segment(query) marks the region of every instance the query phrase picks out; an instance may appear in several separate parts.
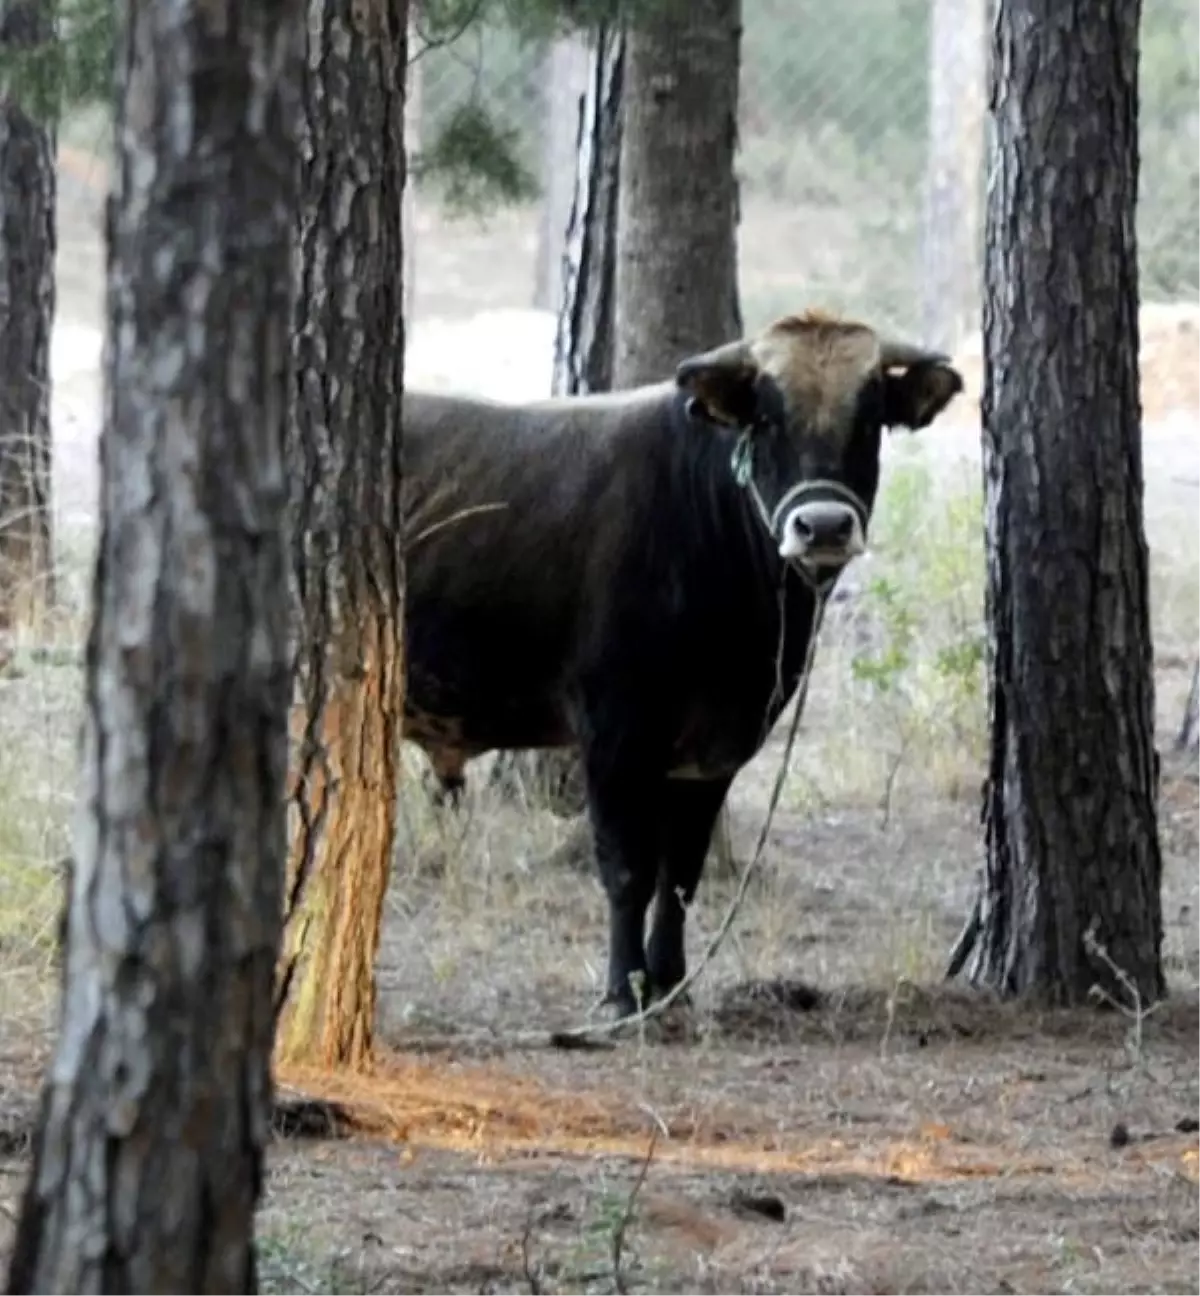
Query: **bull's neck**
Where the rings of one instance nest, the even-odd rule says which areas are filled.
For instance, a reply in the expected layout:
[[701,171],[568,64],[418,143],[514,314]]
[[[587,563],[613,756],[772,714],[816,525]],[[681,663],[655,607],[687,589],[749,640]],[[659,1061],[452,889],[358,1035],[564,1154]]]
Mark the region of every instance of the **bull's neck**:
[[810,622],[816,602],[812,589],[779,557],[777,542],[769,532],[748,488],[737,480],[733,462],[738,433],[714,426],[705,426],[689,418],[677,400],[669,432],[671,474],[681,507],[689,513],[688,525],[705,554],[695,568],[702,580],[713,564],[725,569],[740,588],[747,591],[772,621],[779,616],[781,590],[787,596],[782,603],[789,626],[796,621]]

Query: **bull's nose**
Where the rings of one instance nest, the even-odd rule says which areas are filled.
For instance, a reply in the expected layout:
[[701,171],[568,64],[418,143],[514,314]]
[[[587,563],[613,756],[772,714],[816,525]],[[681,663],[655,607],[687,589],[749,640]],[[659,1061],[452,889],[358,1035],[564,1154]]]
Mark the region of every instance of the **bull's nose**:
[[831,546],[843,544],[849,539],[853,529],[854,517],[850,511],[832,510],[829,515],[815,518],[802,518],[801,522],[810,532],[814,543]]
[[780,546],[780,555],[785,559],[818,556],[847,561],[864,548],[859,521],[853,509],[837,501],[821,501],[801,505],[791,512],[785,520]]

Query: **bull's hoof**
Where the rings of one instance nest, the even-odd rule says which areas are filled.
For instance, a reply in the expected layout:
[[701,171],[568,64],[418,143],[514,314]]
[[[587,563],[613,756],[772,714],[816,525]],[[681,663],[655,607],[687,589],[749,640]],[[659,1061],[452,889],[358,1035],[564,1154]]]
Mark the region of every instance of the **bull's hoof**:
[[640,1011],[649,1004],[640,1005],[635,997],[627,991],[623,992],[609,989],[601,1002],[601,1006],[605,1013],[612,1021],[617,1022],[636,1017]]
[[657,1040],[663,1043],[672,1043],[690,1041],[699,1037],[701,1029],[690,998],[685,994],[671,1004],[653,1023],[658,1029]]
[[[672,980],[668,983],[652,983],[652,997],[655,1002],[666,998],[684,978],[681,976]],[[692,1002],[690,991],[685,990],[672,1001],[672,1010],[676,1007],[690,1006]]]
[[627,1030],[620,1034],[638,1035],[652,1042],[667,1042],[692,1034],[693,1010],[691,996],[686,992],[673,1001],[667,1009],[643,1022],[637,1020],[639,1012],[648,1010],[665,995],[651,993],[650,999],[640,1004],[632,994],[610,990],[600,1003],[613,1024],[627,1023]]
[[[695,1014],[695,1005],[690,991],[684,989],[662,1012],[660,1020],[673,1026],[692,1021]],[[656,1002],[665,999],[674,988],[673,985],[666,989],[655,993]]]

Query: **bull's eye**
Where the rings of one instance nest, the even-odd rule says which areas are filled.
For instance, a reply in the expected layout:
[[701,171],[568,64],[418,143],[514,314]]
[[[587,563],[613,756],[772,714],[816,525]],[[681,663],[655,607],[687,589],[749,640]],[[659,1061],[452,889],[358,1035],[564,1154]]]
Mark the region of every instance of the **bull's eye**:
[[709,411],[699,398],[694,396],[688,398],[685,403],[685,413],[690,419],[700,422],[706,422],[710,421]]

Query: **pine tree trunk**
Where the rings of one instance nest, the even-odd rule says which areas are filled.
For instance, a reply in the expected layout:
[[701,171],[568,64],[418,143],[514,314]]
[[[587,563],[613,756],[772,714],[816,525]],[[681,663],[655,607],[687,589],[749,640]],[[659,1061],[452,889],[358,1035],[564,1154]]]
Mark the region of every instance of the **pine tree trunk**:
[[929,95],[929,138],[922,256],[923,342],[954,355],[965,338],[979,329],[978,287],[982,240],[980,213],[983,188],[984,102],[986,83],[985,0],[933,0],[931,12]]
[[287,630],[284,449],[295,133],[303,12],[296,0],[248,6],[234,25],[222,9],[178,0],[132,0],[118,7],[116,178],[109,219],[106,408],[101,457],[102,522],[88,651],[82,753],[83,799],[68,902],[63,1010],[8,1281],[9,1292],[254,1292],[256,1281],[252,1228],[270,1122],[273,989],[286,844],[283,805],[290,672]]
[[612,383],[615,269],[625,50],[624,33],[617,27],[603,26],[594,39],[588,85],[578,114],[574,195],[565,232],[562,279],[557,300],[558,323],[552,385],[553,395],[567,395],[610,390]]
[[591,60],[587,46],[582,37],[574,34],[557,38],[548,45],[542,62],[544,121],[543,158],[537,251],[535,261],[534,307],[545,310],[555,309],[560,301],[564,234],[568,224],[573,198],[578,126],[582,102],[587,93]]
[[616,339],[612,386],[626,388],[667,377],[685,356],[735,338],[739,333],[736,240],[738,197],[733,165],[736,144],[741,25],[741,0],[694,0],[686,6],[671,4],[632,27],[627,36],[615,287]]
[[1135,996],[1145,1006],[1163,994],[1161,866],[1155,811],[1154,700],[1142,494],[1136,250],[1138,3],[1116,0],[1064,7],[1049,0],[999,0],[994,32],[992,104],[994,133],[986,237],[984,425],[992,750],[986,804],[987,860],[980,901],[950,968],[966,964],[971,981],[1006,994],[1033,993],[1059,1003],[1081,1003],[1095,984],[1127,1006]]
[[[0,0],[0,633],[53,602],[51,512],[50,341],[55,312],[56,180],[53,125],[32,115],[33,106],[17,102],[4,83],[4,61],[43,49],[56,38],[54,12],[41,0]],[[36,106],[48,112],[51,104]]]
[[284,1003],[277,1048],[280,1059],[362,1068],[370,1059],[375,1011],[375,960],[394,843],[402,703],[401,411],[404,349],[402,223],[407,0],[311,0],[298,244],[294,400],[290,451],[299,643],[289,796],[291,807],[288,928],[280,991]]
[[[687,356],[737,338],[742,330],[737,281],[738,192],[734,169],[740,65],[741,0],[694,0],[686,7],[669,5],[630,30],[627,39],[615,274],[615,346],[612,376],[615,389],[664,379]],[[734,871],[728,809],[723,807],[713,835],[712,862],[723,875]]]

